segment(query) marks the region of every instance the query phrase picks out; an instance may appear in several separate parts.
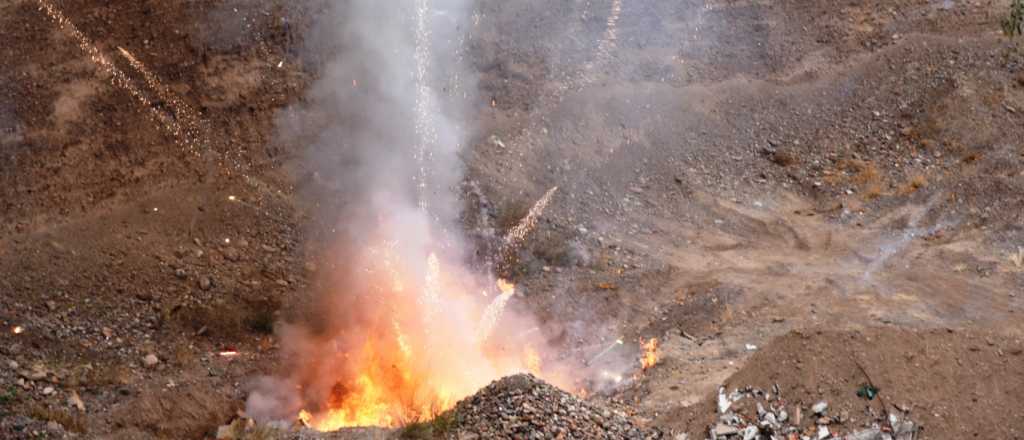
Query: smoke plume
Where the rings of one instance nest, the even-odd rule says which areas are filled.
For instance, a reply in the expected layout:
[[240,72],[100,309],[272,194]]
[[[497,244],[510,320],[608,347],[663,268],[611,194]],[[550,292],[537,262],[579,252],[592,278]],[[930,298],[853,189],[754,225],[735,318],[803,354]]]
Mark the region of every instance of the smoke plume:
[[[463,125],[475,86],[461,56],[472,8],[467,0],[400,0],[383,5],[373,0],[331,2],[306,43],[319,52],[307,59],[323,67],[301,108],[290,109],[281,116],[280,132],[286,138],[312,138],[307,165],[316,185],[331,189],[321,214],[331,220],[332,259],[315,317],[306,322],[280,326],[279,333],[290,376],[257,380],[247,402],[247,412],[259,420],[294,420],[301,410],[303,420],[322,431],[357,425],[394,425],[430,416],[502,375],[530,370],[540,375],[544,348],[532,320],[504,308],[515,288],[469,267],[458,220],[460,203],[456,188],[463,175],[458,153],[470,134]],[[558,368],[550,367],[543,375],[551,380],[566,376]]]

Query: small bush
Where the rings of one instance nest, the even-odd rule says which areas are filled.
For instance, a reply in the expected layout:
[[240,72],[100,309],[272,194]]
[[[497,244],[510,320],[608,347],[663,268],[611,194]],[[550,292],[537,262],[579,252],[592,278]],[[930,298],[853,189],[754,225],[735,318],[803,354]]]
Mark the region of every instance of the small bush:
[[455,411],[449,411],[436,416],[431,420],[411,423],[402,428],[400,434],[400,438],[410,440],[422,440],[444,438],[457,428],[457,419]]

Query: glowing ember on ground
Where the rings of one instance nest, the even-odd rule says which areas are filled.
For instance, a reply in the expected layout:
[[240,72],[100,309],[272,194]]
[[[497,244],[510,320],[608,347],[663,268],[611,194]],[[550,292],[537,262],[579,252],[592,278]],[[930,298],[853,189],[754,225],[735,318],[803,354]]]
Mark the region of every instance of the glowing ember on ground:
[[20,326],[15,326],[12,328],[12,332],[15,334],[20,334],[24,332],[24,328],[23,327],[19,325]]
[[659,342],[657,338],[652,338],[646,342],[641,339],[641,347],[643,351],[640,359],[642,370],[646,370],[649,368],[654,366],[658,361],[658,348]]
[[235,350],[223,350],[218,353],[220,356],[225,357],[232,357],[237,356],[241,353]]

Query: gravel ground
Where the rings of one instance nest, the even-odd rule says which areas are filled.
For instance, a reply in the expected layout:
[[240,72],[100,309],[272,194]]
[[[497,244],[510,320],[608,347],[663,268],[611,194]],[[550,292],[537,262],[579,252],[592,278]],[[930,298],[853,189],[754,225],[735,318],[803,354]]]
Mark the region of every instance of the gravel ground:
[[629,418],[611,409],[583,401],[528,374],[507,377],[494,382],[456,406],[457,429],[449,438],[470,439],[539,439],[544,438],[577,439],[662,439],[661,432],[636,426]]

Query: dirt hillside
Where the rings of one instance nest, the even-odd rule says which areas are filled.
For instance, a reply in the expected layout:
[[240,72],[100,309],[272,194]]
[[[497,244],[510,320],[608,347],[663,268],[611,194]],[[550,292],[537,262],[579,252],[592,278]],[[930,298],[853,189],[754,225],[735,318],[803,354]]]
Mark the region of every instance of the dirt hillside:
[[[467,175],[459,187],[467,236],[507,229],[552,185],[560,190],[516,264],[505,272],[522,288],[509,307],[535,315],[565,357],[585,359],[620,339],[608,359],[637,359],[640,340],[661,340],[659,363],[627,384],[588,398],[628,407],[636,425],[700,439],[714,421],[718,386],[779,386],[794,404],[808,406],[824,398],[853,415],[881,402],[858,400],[863,365],[888,405],[904,405],[925,428],[922,439],[1020,438],[1024,429],[1021,339],[1024,335],[1024,44],[999,31],[1010,1],[899,0],[846,2],[685,0],[528,2],[479,1],[468,56],[477,78],[472,139],[460,155]],[[313,36],[321,1],[185,1],[7,0],[0,9],[0,191],[0,438],[208,438],[239,415],[250,379],[281,368],[276,322],[304,319],[305,307],[339,263],[322,257],[336,220],[318,215],[343,199],[317,175],[306,137],[282,136],[285,110],[304,103],[323,70]],[[124,86],[124,79],[161,91],[145,101]]]

